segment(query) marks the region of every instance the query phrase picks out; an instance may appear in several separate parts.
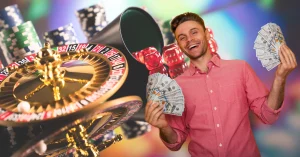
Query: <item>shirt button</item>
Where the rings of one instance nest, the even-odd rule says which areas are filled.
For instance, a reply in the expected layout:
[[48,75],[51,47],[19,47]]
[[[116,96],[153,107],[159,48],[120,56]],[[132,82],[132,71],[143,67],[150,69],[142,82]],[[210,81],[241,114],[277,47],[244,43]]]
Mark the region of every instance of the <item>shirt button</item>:
[[214,107],[214,110],[217,110],[217,107]]
[[207,79],[209,76],[210,75],[206,75]]
[[221,125],[217,124],[217,128],[218,127]]
[[220,143],[219,146],[222,147],[222,143]]
[[210,90],[210,93],[213,93],[213,90]]

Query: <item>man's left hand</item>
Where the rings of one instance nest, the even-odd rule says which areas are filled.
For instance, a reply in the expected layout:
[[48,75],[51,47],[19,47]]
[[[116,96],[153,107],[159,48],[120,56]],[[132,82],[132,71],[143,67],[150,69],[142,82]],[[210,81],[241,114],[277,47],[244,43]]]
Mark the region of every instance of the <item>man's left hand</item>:
[[289,47],[285,44],[282,44],[279,51],[279,55],[281,63],[282,64],[279,64],[277,69],[276,72],[276,77],[283,78],[281,79],[286,79],[289,74],[297,67],[297,63],[296,58],[294,54]]

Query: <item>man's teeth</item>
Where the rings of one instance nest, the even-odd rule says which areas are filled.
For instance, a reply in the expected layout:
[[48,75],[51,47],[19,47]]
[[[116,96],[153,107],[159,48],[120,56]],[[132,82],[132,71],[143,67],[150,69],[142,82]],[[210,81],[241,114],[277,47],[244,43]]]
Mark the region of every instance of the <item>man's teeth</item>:
[[188,48],[190,49],[194,48],[198,45],[192,45]]

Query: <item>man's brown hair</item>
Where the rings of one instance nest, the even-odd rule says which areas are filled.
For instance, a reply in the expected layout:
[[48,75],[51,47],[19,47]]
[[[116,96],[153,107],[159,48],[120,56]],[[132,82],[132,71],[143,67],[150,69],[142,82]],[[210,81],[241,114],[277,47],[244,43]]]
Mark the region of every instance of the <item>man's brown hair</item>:
[[202,26],[204,30],[206,29],[205,26],[204,20],[197,14],[189,12],[188,12],[181,14],[173,18],[171,22],[171,30],[174,34],[176,30],[179,25],[184,22],[189,21],[193,21],[197,22]]

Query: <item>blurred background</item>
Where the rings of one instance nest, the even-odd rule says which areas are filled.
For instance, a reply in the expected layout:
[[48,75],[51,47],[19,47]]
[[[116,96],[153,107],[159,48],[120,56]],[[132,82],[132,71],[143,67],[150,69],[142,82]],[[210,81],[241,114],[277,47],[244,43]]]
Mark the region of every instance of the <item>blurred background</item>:
[[[202,16],[206,23],[206,26],[213,30],[215,39],[219,48],[218,52],[223,59],[240,59],[245,60],[252,66],[259,77],[270,88],[273,81],[275,70],[267,71],[257,59],[253,48],[254,42],[258,32],[262,26],[269,22],[277,23],[281,28],[286,40],[287,45],[292,49],[297,58],[298,64],[300,63],[300,1],[294,0],[197,0],[83,0],[2,0],[0,4],[1,9],[8,5],[17,4],[24,18],[24,21],[32,21],[40,39],[43,40],[43,33],[71,23],[72,23],[78,38],[79,42],[84,43],[88,40],[80,27],[80,24],[75,14],[77,10],[99,3],[103,5],[106,13],[106,19],[109,23],[128,7],[135,6],[143,8],[151,14],[162,28],[165,27],[170,19],[178,14],[188,11],[197,13]],[[271,126],[261,124],[255,116],[250,115],[252,122],[252,127],[261,153],[263,157],[300,157],[300,66],[289,75],[286,86],[284,108],[277,122]],[[160,141],[157,129],[153,128],[150,132],[133,139],[125,139],[102,151],[100,155],[106,157],[185,157],[189,156],[186,142],[179,152],[169,151]],[[171,37],[167,38],[170,34],[165,34],[165,45],[172,42]],[[116,132],[123,133],[119,127]]]

